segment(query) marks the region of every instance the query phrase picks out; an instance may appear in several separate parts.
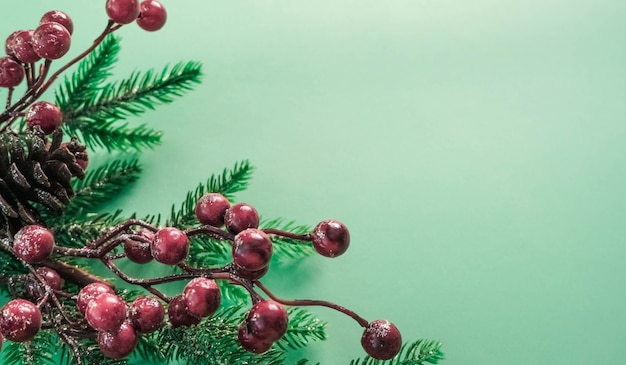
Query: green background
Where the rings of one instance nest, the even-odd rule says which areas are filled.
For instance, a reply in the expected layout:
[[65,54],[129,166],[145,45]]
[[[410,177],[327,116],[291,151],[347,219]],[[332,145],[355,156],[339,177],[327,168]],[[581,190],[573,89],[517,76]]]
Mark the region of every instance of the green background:
[[[123,40],[117,75],[123,77],[136,69],[157,68],[185,59],[204,63],[203,84],[186,97],[130,122],[144,122],[165,132],[162,146],[141,156],[146,171],[140,181],[110,205],[142,214],[167,212],[201,181],[240,160],[249,159],[257,168],[250,188],[237,197],[254,205],[266,217],[285,217],[310,226],[327,217],[344,221],[352,231],[351,249],[337,259],[312,258],[268,277],[265,283],[283,297],[327,299],[351,308],[369,319],[388,318],[397,324],[407,341],[419,338],[441,339],[447,354],[446,365],[497,364],[616,364],[622,358],[626,332],[625,242],[626,32],[626,1],[507,0],[257,1],[162,0],[169,12],[168,26],[157,33],[142,32],[135,24],[120,29]],[[42,13],[55,8],[67,11],[76,23],[71,54],[84,50],[105,25],[104,1],[13,1],[3,6],[2,34],[35,26]],[[359,344],[361,329],[348,318],[323,309],[314,311],[329,322],[327,340],[295,355],[328,364],[343,364],[363,354]]]

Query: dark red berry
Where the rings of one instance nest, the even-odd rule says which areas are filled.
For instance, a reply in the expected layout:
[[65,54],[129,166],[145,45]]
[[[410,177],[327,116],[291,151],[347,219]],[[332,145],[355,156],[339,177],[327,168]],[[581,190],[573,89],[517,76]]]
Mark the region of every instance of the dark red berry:
[[189,241],[187,235],[182,231],[176,228],[171,227],[158,230],[151,246],[151,253],[155,260],[161,263],[171,265],[177,264],[186,258],[189,252]]
[[367,353],[373,358],[381,360],[387,360],[392,358],[398,354],[402,345],[402,340],[400,332],[394,324],[386,320],[377,320],[368,324],[362,336],[361,341],[362,346]]
[[26,115],[26,122],[29,128],[32,129],[36,126],[39,126],[46,135],[51,133],[62,124],[63,116],[59,107],[55,104],[46,101],[43,101],[32,104]]
[[119,296],[109,293],[104,293],[89,302],[85,314],[86,321],[95,329],[102,331],[112,331],[118,329],[119,327],[126,318],[127,309],[126,304]]
[[270,300],[264,300],[253,305],[247,317],[248,329],[249,333],[255,337],[265,342],[274,342],[283,337],[287,330],[289,321],[288,314],[285,308],[280,303]]
[[141,333],[151,333],[158,329],[163,323],[165,311],[161,302],[154,298],[143,296],[134,300],[129,309],[128,316],[134,328]]
[[3,340],[3,336],[1,332],[0,334],[0,351],[2,348]]
[[61,290],[64,282],[60,275],[54,270],[47,267],[39,267],[36,271],[39,276],[41,276],[50,287],[55,290]]
[[103,283],[97,282],[87,285],[81,289],[77,297],[77,308],[81,314],[85,315],[86,310],[89,303],[96,298],[103,294],[107,293],[111,294],[115,294],[114,290],[109,286]]
[[140,13],[136,21],[139,26],[143,29],[147,31],[155,31],[161,29],[164,25],[166,21],[167,16],[166,11],[162,4],[158,1],[154,0],[143,0],[140,5]]
[[98,346],[103,355],[112,359],[121,359],[126,357],[132,353],[138,342],[138,337],[135,330],[129,321],[124,321],[116,330],[107,332],[105,331],[98,332]]
[[141,229],[135,234],[145,239],[137,239],[129,237],[124,240],[124,251],[128,259],[136,263],[143,264],[150,262],[153,259],[150,246],[155,237],[154,233],[146,229]]
[[71,36],[68,30],[61,24],[53,22],[48,22],[40,25],[34,32],[32,37],[33,49],[37,55],[45,59],[50,60],[58,59],[65,55],[69,50],[71,43]]
[[119,24],[128,24],[136,20],[139,15],[140,11],[140,6],[138,0],[107,0],[106,5],[106,12],[110,19]]
[[22,65],[10,57],[4,57],[0,59],[0,87],[14,87],[20,84],[23,80],[25,75],[25,71]]
[[269,265],[272,255],[272,242],[268,235],[262,231],[257,229],[246,229],[235,236],[233,243],[232,250],[233,262],[238,267],[248,271],[257,271],[261,270]]
[[73,23],[70,17],[65,13],[61,11],[57,10],[53,10],[44,14],[40,20],[40,24],[51,22],[59,23],[66,28],[70,35],[73,33]]
[[221,227],[224,223],[224,217],[227,210],[230,206],[230,202],[222,195],[218,193],[209,193],[202,196],[197,202],[195,208],[195,213],[197,218],[200,223],[217,227]]
[[348,230],[344,224],[336,220],[326,220],[319,223],[314,229],[312,236],[312,240],[313,246],[317,252],[326,257],[336,257],[344,253],[348,249],[350,241],[350,235]]
[[29,225],[20,229],[14,237],[13,244],[13,248],[15,255],[28,263],[38,263],[48,258],[54,249],[55,243],[53,234],[47,229],[38,225]]
[[246,203],[239,203],[232,206],[226,211],[224,221],[225,219],[225,225],[229,232],[236,234],[248,228],[258,228],[259,224],[259,215],[255,208]]
[[201,320],[200,318],[191,315],[187,312],[185,304],[182,295],[180,295],[173,298],[170,302],[168,306],[168,316],[170,324],[174,327],[186,326],[190,326],[199,324]]
[[212,315],[216,312],[220,305],[221,296],[219,288],[216,282],[213,280],[202,277],[198,277],[191,280],[185,287],[182,295],[187,312],[191,315],[197,317],[207,317]]
[[13,50],[15,46],[16,38],[17,34],[21,31],[17,30],[19,31],[15,31],[8,36],[5,42],[5,51],[8,57],[9,56],[15,57],[14,51]]
[[238,332],[238,342],[246,351],[254,353],[259,354],[263,353],[269,350],[272,346],[274,342],[266,342],[256,337],[249,332],[248,328],[248,324],[245,320],[240,326]]
[[14,56],[20,61],[26,63],[33,63],[38,61],[42,58],[35,52],[33,46],[33,36],[34,30],[22,30],[17,32],[13,38],[13,42],[12,51]]
[[7,339],[16,342],[23,342],[32,339],[41,328],[42,320],[42,316],[40,310],[36,305],[29,301],[21,299],[15,299],[8,302],[0,311],[0,333]]

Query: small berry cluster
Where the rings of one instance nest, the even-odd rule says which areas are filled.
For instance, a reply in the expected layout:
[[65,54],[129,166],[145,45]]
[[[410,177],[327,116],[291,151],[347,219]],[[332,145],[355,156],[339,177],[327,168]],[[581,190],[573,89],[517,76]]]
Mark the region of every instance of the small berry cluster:
[[167,18],[166,11],[162,4],[158,1],[154,0],[145,0],[140,3],[138,0],[108,0],[106,4],[106,12],[111,20],[118,24],[128,24],[134,21],[143,29],[149,31],[155,31],[161,29],[165,23]]

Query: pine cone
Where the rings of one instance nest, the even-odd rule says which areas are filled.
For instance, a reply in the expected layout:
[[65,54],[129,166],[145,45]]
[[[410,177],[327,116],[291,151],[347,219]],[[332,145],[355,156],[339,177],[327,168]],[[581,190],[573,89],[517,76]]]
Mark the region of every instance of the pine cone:
[[69,143],[62,143],[62,132],[60,128],[51,134],[51,141],[47,140],[44,133],[37,127],[22,138],[14,133],[6,133],[0,137],[0,212],[8,225],[15,227],[27,224],[33,224],[41,221],[38,209],[43,206],[58,216],[63,212],[63,208],[69,203],[74,194],[70,181],[72,177],[84,178],[84,171],[78,160],[87,161],[86,147],[78,143],[74,137]]

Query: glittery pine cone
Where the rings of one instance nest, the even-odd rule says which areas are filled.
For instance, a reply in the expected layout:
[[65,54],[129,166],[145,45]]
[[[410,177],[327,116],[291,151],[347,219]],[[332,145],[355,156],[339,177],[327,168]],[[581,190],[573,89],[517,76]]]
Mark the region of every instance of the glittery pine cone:
[[13,133],[5,133],[0,139],[0,211],[7,224],[11,223],[20,225],[36,223],[40,221],[40,215],[37,210],[44,207],[59,216],[75,194],[70,182],[72,177],[84,178],[84,170],[81,166],[87,159],[86,147],[78,143],[75,138],[66,143],[62,143],[62,132],[58,128],[51,136],[51,141],[47,140],[45,135],[38,127],[21,137]]

